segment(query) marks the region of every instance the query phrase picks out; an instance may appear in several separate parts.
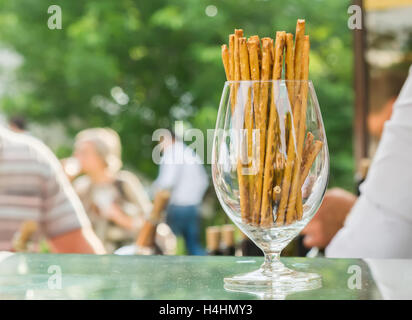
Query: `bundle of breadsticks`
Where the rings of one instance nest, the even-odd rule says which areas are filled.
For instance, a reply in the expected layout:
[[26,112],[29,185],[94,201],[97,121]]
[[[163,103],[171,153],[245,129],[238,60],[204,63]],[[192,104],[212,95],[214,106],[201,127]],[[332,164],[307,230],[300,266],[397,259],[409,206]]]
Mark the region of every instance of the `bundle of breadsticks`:
[[[243,222],[256,226],[266,227],[288,225],[303,218],[302,188],[311,167],[323,145],[322,141],[314,141],[314,135],[306,130],[306,116],[308,91],[309,51],[310,45],[309,36],[305,34],[305,20],[299,19],[296,28],[295,41],[293,34],[284,31],[276,32],[276,40],[266,37],[261,39],[256,34],[246,39],[241,28],[229,36],[229,45],[222,45],[222,59],[227,79],[230,83],[230,99],[232,115],[239,107],[244,113],[242,127],[246,132],[246,151],[249,157],[252,152],[253,131],[257,130],[259,134],[259,155],[257,161],[257,171],[253,174],[244,174],[245,164],[238,159],[237,172],[239,186],[240,208]],[[283,63],[285,65],[284,80],[304,80],[302,81],[286,81],[287,94],[290,105],[290,112],[282,116],[277,112],[275,94],[276,86],[271,80],[282,80]],[[252,85],[248,87],[248,98],[237,104],[239,85],[242,80],[253,80]],[[282,127],[286,128],[286,152],[281,152],[280,121],[284,121]]]

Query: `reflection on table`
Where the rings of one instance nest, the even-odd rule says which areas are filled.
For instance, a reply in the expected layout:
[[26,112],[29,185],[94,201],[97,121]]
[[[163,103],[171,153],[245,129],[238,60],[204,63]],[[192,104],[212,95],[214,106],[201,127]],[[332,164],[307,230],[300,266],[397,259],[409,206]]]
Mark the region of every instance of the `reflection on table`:
[[[268,293],[264,294],[254,292],[244,293],[226,291],[223,286],[223,277],[254,270],[263,262],[263,258],[249,257],[206,257],[172,256],[63,255],[43,254],[15,254],[3,252],[0,256],[0,299],[257,299],[261,298],[270,299],[279,298]],[[322,277],[322,287],[315,290],[292,293],[286,296],[286,299],[369,299],[412,298],[412,277],[408,271],[412,269],[412,260],[373,260],[309,258],[284,258],[283,262],[289,267],[301,271],[319,273]]]

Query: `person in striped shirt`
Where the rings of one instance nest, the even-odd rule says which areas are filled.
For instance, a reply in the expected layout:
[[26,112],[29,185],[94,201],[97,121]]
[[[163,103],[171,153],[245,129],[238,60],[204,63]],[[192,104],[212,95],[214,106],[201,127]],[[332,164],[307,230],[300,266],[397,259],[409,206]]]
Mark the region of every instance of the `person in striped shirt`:
[[47,241],[52,251],[58,253],[104,253],[104,248],[92,230],[91,225],[78,198],[63,171],[59,162],[52,152],[41,142],[37,139],[27,135],[15,133],[3,127],[0,127],[0,251],[13,251],[13,239],[23,224],[28,221],[34,221],[38,227],[33,236],[35,242],[43,239]]

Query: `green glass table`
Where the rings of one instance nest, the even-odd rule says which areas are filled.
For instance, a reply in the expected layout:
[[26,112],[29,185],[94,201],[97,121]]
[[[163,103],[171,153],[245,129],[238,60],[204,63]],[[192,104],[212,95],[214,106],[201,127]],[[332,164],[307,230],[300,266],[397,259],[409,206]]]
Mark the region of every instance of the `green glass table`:
[[[142,256],[47,254],[15,254],[4,252],[0,254],[0,299],[260,299],[272,299],[272,295],[253,292],[230,292],[224,289],[223,282],[224,277],[257,269],[263,260],[257,257],[219,257],[165,256]],[[412,298],[411,284],[412,260],[375,260],[308,258],[282,258],[283,262],[289,267],[300,271],[315,272],[322,276],[322,287],[315,290],[290,293],[283,298],[290,299],[357,299]]]

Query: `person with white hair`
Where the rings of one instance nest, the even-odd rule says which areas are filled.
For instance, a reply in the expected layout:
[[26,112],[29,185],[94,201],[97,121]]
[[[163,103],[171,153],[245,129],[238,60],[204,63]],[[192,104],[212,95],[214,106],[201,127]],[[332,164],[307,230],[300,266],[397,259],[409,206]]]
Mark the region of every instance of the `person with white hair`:
[[80,166],[81,175],[72,182],[79,196],[91,221],[97,235],[103,243],[107,252],[112,253],[117,249],[125,245],[132,243],[143,224],[152,207],[151,202],[140,181],[133,173],[121,170],[122,166],[121,153],[121,144],[119,136],[114,130],[107,128],[91,128],[79,132],[75,139],[75,150],[74,155]]

